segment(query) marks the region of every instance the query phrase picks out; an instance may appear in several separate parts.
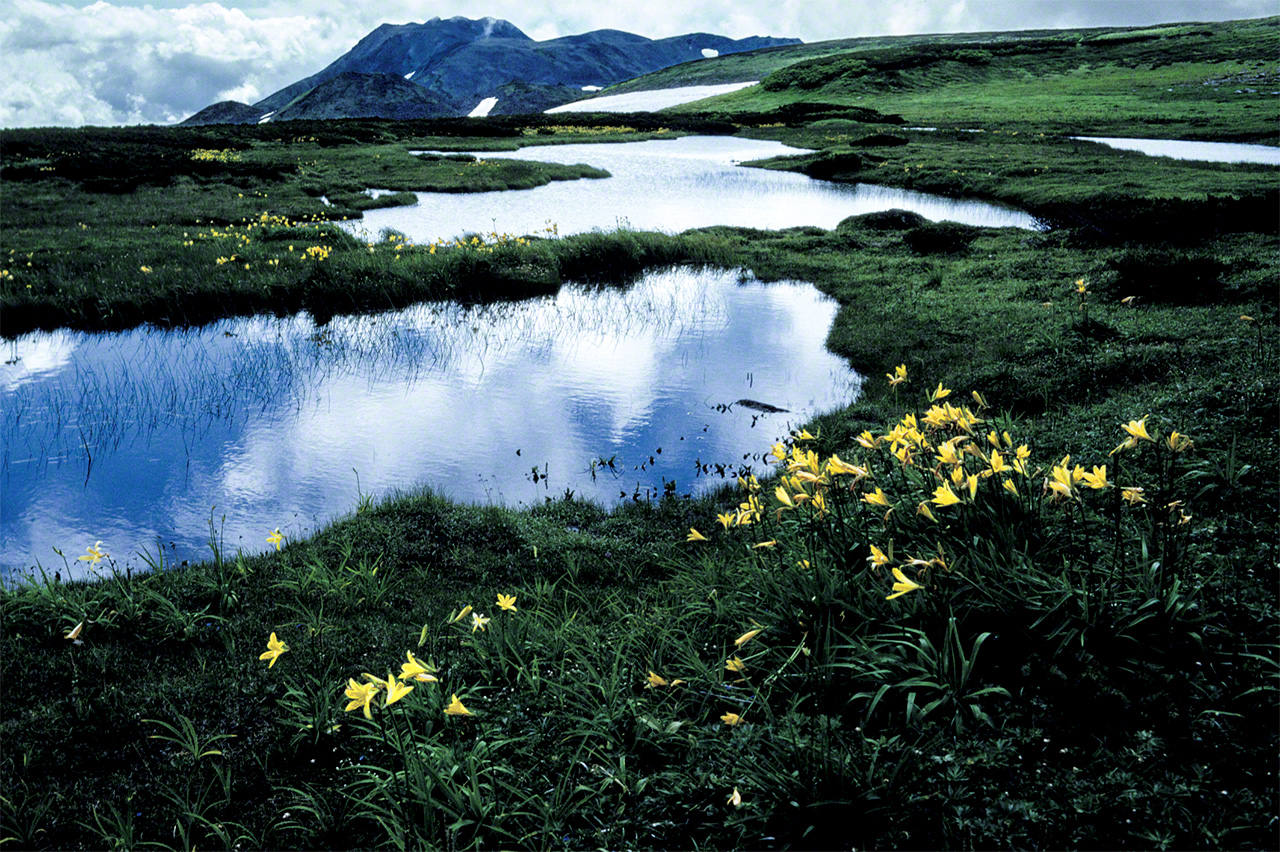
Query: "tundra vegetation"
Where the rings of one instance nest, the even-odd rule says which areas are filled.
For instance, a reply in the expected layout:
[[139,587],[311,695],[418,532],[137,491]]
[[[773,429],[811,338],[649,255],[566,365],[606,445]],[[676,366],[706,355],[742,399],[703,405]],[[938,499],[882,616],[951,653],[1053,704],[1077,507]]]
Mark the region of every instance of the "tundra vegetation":
[[[244,312],[381,310],[426,298],[513,299],[583,276],[621,285],[642,268],[679,262],[750,268],[759,277],[808,279],[841,303],[827,345],[868,377],[862,398],[768,448],[771,472],[722,492],[605,508],[566,498],[525,510],[455,504],[428,491],[367,500],[307,540],[289,540],[265,517],[261,552],[228,552],[211,518],[208,562],[131,576],[114,570],[109,543],[63,542],[64,558],[92,566],[100,581],[66,583],[54,562],[41,582],[3,589],[0,839],[16,848],[694,848],[1272,848],[1277,831],[1277,270],[1277,167],[1160,161],[1063,137],[1083,133],[1275,141],[1277,19],[1135,30],[835,43],[825,56],[764,51],[765,86],[664,115],[505,118],[443,122],[346,121],[231,127],[4,131],[1,135],[2,331],[193,323]],[[709,228],[683,234],[488,235],[414,246],[392,234],[363,243],[332,224],[375,203],[362,188],[484,190],[595,176],[592,170],[407,153],[666,134],[746,133],[814,148],[816,153],[763,166],[1019,204],[1052,226],[1038,233],[933,223],[896,211],[848,219],[833,230]]]

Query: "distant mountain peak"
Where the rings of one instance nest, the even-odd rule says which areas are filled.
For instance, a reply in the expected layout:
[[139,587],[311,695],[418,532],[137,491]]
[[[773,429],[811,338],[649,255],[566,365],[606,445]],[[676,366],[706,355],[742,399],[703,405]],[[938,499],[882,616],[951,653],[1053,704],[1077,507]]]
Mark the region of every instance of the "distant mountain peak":
[[[673,65],[759,48],[799,43],[798,39],[752,37],[738,40],[707,33],[693,33],[657,40],[623,31],[606,29],[537,42],[507,20],[488,16],[475,19],[457,16],[446,19],[435,17],[423,23],[383,24],[366,35],[347,53],[316,74],[285,87],[252,106],[271,122],[297,117],[295,106],[306,97],[310,114],[338,117],[358,103],[363,115],[377,115],[378,86],[386,84],[387,117],[419,109],[442,115],[465,116],[486,98],[499,97],[497,112],[507,112],[499,91],[503,86],[522,85],[506,91],[519,94],[518,104],[521,111],[540,111],[573,98],[567,93],[587,85],[608,86]],[[345,86],[320,88],[329,81],[349,74],[394,76],[394,83],[378,78],[347,80]],[[222,109],[211,114],[248,117],[251,110]],[[339,101],[323,108],[316,102],[324,97],[336,97]],[[406,86],[428,96],[424,99],[413,98]]]

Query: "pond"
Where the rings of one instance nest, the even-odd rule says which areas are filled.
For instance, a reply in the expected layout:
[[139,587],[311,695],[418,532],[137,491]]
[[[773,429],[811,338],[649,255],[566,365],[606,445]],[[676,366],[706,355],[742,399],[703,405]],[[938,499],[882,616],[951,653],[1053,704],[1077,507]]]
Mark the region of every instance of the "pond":
[[273,528],[296,538],[355,508],[360,497],[426,487],[461,501],[525,506],[572,492],[603,504],[689,493],[733,479],[744,465],[760,470],[769,445],[817,413],[850,403],[860,390],[860,378],[823,346],[837,306],[808,283],[758,283],[735,272],[677,269],[650,273],[628,289],[566,285],[553,297],[482,306],[432,302],[391,314],[339,317],[320,327],[308,316],[239,318],[188,331],[135,330],[119,334],[33,333],[11,341],[0,374],[0,578],[26,574],[36,564],[68,574],[53,547],[65,552],[74,573],[85,569],[75,558],[98,539],[123,570],[144,547],[155,557],[159,540],[170,563],[208,558],[207,540],[212,518],[230,551],[262,552]]
[[935,221],[946,219],[973,225],[1038,229],[1041,225],[1026,212],[985,202],[958,199],[867,184],[847,184],[818,180],[796,173],[741,167],[745,161],[808,153],[775,142],[727,137],[685,137],[637,142],[531,146],[510,152],[475,152],[475,156],[573,164],[582,162],[611,172],[612,178],[554,183],[529,190],[467,194],[419,193],[417,205],[368,211],[351,229],[376,236],[389,227],[420,243],[491,231],[517,235],[539,233],[553,223],[561,235],[619,228],[676,233],[693,228],[721,225],[774,229],[808,225],[830,229],[849,216],[896,208],[910,210]]
[[1082,141],[1094,142],[1118,149],[1136,151],[1149,155],[1178,159],[1228,163],[1246,163],[1280,165],[1280,147],[1254,144],[1106,137],[1070,137]]

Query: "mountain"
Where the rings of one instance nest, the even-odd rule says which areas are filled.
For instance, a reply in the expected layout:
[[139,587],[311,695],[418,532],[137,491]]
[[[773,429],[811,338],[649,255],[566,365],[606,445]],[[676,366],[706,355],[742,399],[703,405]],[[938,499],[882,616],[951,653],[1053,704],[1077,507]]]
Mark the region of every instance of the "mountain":
[[263,116],[263,111],[256,107],[236,101],[222,101],[204,108],[181,123],[184,126],[191,126],[217,124],[244,124],[255,123]]
[[[215,115],[245,115],[244,123],[272,114],[268,121],[299,117],[290,110],[304,98],[310,98],[323,85],[345,74],[378,74],[408,82],[433,96],[445,115],[466,115],[484,98],[499,97],[495,113],[510,113],[514,106],[542,109],[569,101],[571,92],[581,92],[584,87],[604,87],[676,64],[767,47],[801,43],[796,39],[753,37],[737,40],[713,34],[695,33],[655,40],[618,30],[603,30],[537,42],[509,22],[492,18],[472,19],[457,17],[399,25],[383,24],[359,41],[350,51],[316,74],[300,80],[253,104],[258,116],[248,119],[249,112],[224,109]],[[378,94],[372,81],[365,81],[366,94],[360,99],[369,115],[390,115],[376,108]],[[523,83],[508,91],[519,104],[502,105],[502,86]],[[340,102],[328,110],[335,117],[344,116],[346,107]],[[196,120],[213,108],[206,108],[182,124],[209,122]],[[398,93],[395,109],[408,108]],[[309,110],[320,109],[314,101]]]
[[[380,73],[360,73],[348,71],[321,83],[270,116],[269,120],[317,119],[377,117],[403,120],[454,115],[452,105],[433,93],[394,74]],[[253,107],[261,113],[261,105]]]

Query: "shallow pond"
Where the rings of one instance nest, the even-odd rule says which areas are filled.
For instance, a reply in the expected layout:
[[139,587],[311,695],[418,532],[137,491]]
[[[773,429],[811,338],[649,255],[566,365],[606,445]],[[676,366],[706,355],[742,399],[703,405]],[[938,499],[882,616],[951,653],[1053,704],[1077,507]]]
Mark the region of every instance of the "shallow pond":
[[[522,505],[562,496],[566,490],[602,503],[655,498],[673,481],[679,495],[723,482],[745,464],[760,469],[770,443],[816,413],[852,402],[861,380],[823,346],[837,306],[809,284],[741,281],[737,272],[676,270],[653,273],[627,289],[565,285],[556,296],[484,306],[429,302],[395,314],[337,318],[320,328],[308,317],[236,319],[181,333],[144,328],[121,334],[35,333],[10,342],[0,374],[0,529],[1,577],[26,572],[37,563],[67,575],[55,546],[82,572],[77,556],[99,539],[121,568],[145,547],[156,555],[158,538],[171,561],[206,558],[210,518],[218,524],[228,550],[262,551],[272,529],[294,538],[355,507],[361,494],[383,495],[424,485],[458,500]],[[766,413],[739,400],[754,401],[788,411]]]
[[1099,143],[1116,149],[1137,151],[1152,156],[1167,157],[1176,159],[1212,162],[1280,165],[1280,147],[1254,144],[1106,137],[1070,137],[1079,140]]
[[808,152],[774,142],[726,137],[686,137],[642,142],[531,146],[512,152],[480,153],[475,156],[573,164],[585,163],[611,172],[611,179],[559,182],[528,190],[462,194],[420,192],[415,206],[367,211],[351,228],[376,236],[389,227],[420,243],[491,231],[516,235],[539,233],[553,223],[561,235],[622,227],[676,233],[692,228],[720,225],[775,229],[806,225],[832,229],[845,217],[894,208],[910,210],[935,221],[944,219],[982,226],[1036,229],[1040,226],[1029,214],[1012,208],[866,184],[846,184],[817,180],[797,173],[740,167],[746,161]]

